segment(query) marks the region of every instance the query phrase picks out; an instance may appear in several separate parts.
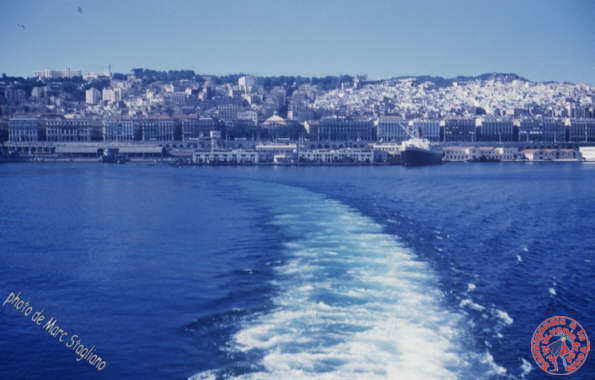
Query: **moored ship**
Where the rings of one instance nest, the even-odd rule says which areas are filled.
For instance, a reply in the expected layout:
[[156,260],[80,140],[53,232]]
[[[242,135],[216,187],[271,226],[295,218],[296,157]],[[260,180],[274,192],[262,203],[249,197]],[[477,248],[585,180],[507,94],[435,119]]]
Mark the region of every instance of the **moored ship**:
[[102,163],[108,163],[123,164],[129,161],[129,158],[124,154],[120,154],[118,148],[108,148],[107,150],[103,152],[101,159]]
[[18,153],[17,152],[8,150],[1,146],[0,147],[0,163],[6,163],[23,162],[27,161],[25,158]]
[[401,148],[401,160],[405,166],[419,166],[440,164],[442,162],[443,152],[439,149],[432,147],[427,139],[417,138],[412,138],[402,142]]

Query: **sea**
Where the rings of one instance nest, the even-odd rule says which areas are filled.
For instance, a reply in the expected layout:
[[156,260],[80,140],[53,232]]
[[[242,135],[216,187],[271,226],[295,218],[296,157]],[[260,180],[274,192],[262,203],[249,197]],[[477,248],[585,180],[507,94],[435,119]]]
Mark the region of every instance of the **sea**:
[[[429,167],[176,167],[130,163],[123,165],[70,163],[0,164],[0,345],[0,379],[533,379],[552,378],[536,366],[531,354],[531,337],[540,323],[554,315],[566,316],[576,320],[593,340],[595,324],[595,165],[580,163],[452,163]],[[591,354],[571,379],[595,379],[595,354]],[[7,301],[12,294],[29,303],[30,314]],[[56,334],[43,326],[51,319],[61,330]]]

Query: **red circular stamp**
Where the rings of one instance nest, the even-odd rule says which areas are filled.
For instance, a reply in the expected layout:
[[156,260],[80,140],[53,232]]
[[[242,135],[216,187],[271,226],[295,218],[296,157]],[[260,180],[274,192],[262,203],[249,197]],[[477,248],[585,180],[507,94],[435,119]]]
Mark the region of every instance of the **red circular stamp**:
[[531,341],[531,352],[534,359],[538,366],[544,371],[552,375],[568,375],[574,373],[583,365],[587,358],[590,348],[590,343],[586,332],[580,324],[573,319],[565,316],[554,316],[545,320],[538,326],[533,335]]

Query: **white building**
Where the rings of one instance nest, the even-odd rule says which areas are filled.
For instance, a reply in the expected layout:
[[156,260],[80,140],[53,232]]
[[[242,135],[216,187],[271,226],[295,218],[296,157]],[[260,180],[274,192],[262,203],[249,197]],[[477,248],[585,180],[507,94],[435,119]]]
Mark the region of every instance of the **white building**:
[[338,162],[353,163],[368,163],[370,164],[374,162],[374,154],[372,150],[368,149],[363,149],[343,148],[341,149],[324,149],[300,150],[298,154],[298,160],[303,161],[321,163],[334,163]]
[[102,92],[102,100],[111,103],[119,102],[122,98],[122,89],[120,88],[104,88]]
[[579,150],[583,159],[586,161],[595,161],[595,147],[580,147]]
[[251,92],[256,82],[256,79],[252,76],[243,76],[238,79],[238,86],[240,91],[247,92]]
[[72,69],[68,68],[61,73],[63,73],[63,77],[67,78],[80,77],[82,76],[82,73],[80,69]]
[[260,162],[269,162],[274,161],[275,155],[281,155],[285,154],[290,155],[296,152],[297,148],[297,144],[273,143],[268,144],[257,144],[255,148],[259,153],[259,158]]
[[75,70],[68,68],[67,70],[61,71],[49,69],[45,69],[40,71],[35,71],[35,75],[38,79],[42,79],[67,78],[71,78],[79,76],[82,76],[80,68]]
[[376,162],[399,162],[401,157],[401,151],[402,143],[377,143],[375,144],[370,144],[374,152]]
[[26,141],[38,141],[39,118],[34,117],[15,117],[10,119],[8,123],[9,141],[13,142]]
[[297,154],[294,152],[289,152],[287,153],[279,153],[274,155],[273,159],[273,163],[278,164],[290,164],[294,163],[297,159]]
[[62,72],[60,71],[48,69],[43,69],[45,70],[37,71],[35,72],[35,76],[39,79],[49,79],[58,78],[62,77]]
[[468,148],[466,147],[450,146],[443,149],[444,154],[443,161],[457,162],[461,162],[469,160],[468,152]]
[[91,88],[87,90],[86,89],[85,96],[87,105],[88,104],[96,104],[101,100],[102,96],[101,92],[95,88]]
[[526,149],[521,152],[527,160],[532,161],[577,161],[581,159],[580,154],[578,151],[571,149]]
[[36,98],[44,97],[46,95],[47,91],[47,87],[39,87],[35,86],[37,87],[33,87],[31,91],[31,97]]
[[192,158],[192,162],[196,164],[215,165],[238,165],[255,164],[259,162],[259,155],[258,151],[238,149],[231,150],[222,150],[200,151],[194,151]]
[[482,146],[478,147],[452,146],[448,146],[443,149],[444,154],[443,161],[455,162],[470,161],[514,161],[520,159],[524,156],[519,152],[517,148],[511,147],[498,147]]
[[401,144],[399,143],[376,143],[378,144],[373,144],[371,145],[374,150],[382,151],[388,153],[388,154],[399,155],[401,152]]
[[501,161],[514,161],[520,158],[520,154],[519,153],[518,148],[501,147],[497,148],[497,149],[501,157]]
[[245,120],[252,121],[255,126],[258,122],[258,114],[256,111],[252,110],[248,110],[244,111],[241,111],[237,112],[236,116],[237,120]]
[[501,161],[512,161],[518,158],[518,149],[516,148],[492,147],[488,146],[482,146],[478,147],[471,147],[465,148],[465,153],[467,157],[467,160],[476,160],[480,161],[483,160],[494,161],[492,160]]
[[90,72],[83,74],[83,79],[87,81],[90,80],[104,78],[111,78],[111,72]]

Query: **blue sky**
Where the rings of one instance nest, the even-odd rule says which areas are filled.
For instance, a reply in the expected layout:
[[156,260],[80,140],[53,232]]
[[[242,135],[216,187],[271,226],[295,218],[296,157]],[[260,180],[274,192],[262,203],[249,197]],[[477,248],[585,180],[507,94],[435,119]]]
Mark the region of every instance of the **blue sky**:
[[46,68],[79,68],[85,71],[105,71],[110,63],[114,72],[128,72],[134,67],[161,69],[192,69],[199,73],[222,74],[243,72],[259,75],[293,75],[320,76],[332,74],[367,74],[371,78],[426,74],[443,76],[474,75],[486,72],[513,72],[535,81],[550,80],[595,83],[595,0],[438,1],[418,0],[390,1],[312,0],[254,0],[250,1],[208,0],[183,1],[179,0],[96,0],[1,0],[0,5],[0,71],[12,75],[32,75],[35,70]]

